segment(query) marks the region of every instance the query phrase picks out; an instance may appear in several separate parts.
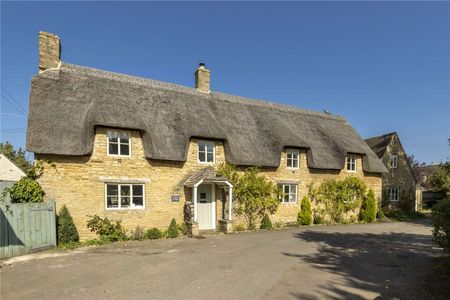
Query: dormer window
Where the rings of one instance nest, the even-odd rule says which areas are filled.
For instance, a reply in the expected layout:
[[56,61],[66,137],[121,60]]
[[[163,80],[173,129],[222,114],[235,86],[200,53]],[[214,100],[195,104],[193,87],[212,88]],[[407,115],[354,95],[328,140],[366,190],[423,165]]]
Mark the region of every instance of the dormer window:
[[107,132],[107,141],[108,155],[111,156],[122,156],[129,157],[131,153],[131,148],[130,133],[126,131],[117,131],[111,130]]
[[394,154],[390,156],[390,167],[393,168],[397,168],[397,163],[398,155]]
[[198,144],[198,162],[203,163],[214,163],[215,159],[215,143],[210,141],[199,141]]
[[346,165],[347,171],[355,172],[356,170],[356,155],[352,154],[348,154],[346,160]]
[[287,168],[296,169],[300,168],[299,167],[299,150],[293,149],[287,149],[286,154],[287,152]]

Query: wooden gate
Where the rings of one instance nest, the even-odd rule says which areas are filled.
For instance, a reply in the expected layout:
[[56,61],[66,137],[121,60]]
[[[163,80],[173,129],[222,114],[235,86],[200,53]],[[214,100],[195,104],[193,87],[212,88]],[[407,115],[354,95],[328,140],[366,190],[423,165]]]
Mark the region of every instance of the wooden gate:
[[55,200],[48,200],[47,202],[39,203],[8,203],[0,202],[0,258],[6,258],[20,255],[45,248],[56,246],[56,225]]

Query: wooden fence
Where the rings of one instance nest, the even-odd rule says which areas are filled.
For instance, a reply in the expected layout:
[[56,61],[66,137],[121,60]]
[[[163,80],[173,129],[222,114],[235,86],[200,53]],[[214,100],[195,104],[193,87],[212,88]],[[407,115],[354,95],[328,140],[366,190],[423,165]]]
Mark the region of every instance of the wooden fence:
[[0,259],[16,256],[42,249],[56,246],[56,224],[55,201],[51,200],[41,203],[10,203],[7,198],[0,202]]

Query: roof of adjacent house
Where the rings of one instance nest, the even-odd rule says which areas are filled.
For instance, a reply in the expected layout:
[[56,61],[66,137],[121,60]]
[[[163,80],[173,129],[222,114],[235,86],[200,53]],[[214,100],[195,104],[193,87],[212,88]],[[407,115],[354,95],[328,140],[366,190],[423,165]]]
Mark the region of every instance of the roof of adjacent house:
[[275,167],[279,166],[282,149],[286,147],[307,148],[308,167],[322,169],[343,169],[347,153],[363,154],[363,170],[370,172],[385,172],[386,168],[355,130],[343,117],[301,109],[294,107],[213,92],[209,94],[187,87],[64,63],[57,69],[49,69],[33,77],[31,86],[29,115],[27,135],[27,150],[42,154],[73,155],[87,155],[92,152],[96,126],[114,127],[139,130],[141,132],[146,158],[182,162],[186,160],[190,137],[223,140],[227,162],[237,165],[254,165],[264,167]]
[[0,181],[9,181],[13,182],[18,181],[23,177],[26,176],[25,172],[4,154],[0,153]]
[[365,142],[370,146],[377,156],[381,158],[384,154],[394,135],[398,135],[397,134],[396,132],[392,132],[386,134],[366,139]]

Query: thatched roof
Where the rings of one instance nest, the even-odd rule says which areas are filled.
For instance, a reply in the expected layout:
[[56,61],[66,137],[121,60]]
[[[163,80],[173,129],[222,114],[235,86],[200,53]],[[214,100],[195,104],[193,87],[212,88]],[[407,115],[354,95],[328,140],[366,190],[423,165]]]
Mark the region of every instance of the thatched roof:
[[27,150],[44,154],[73,155],[89,155],[93,149],[95,126],[101,126],[136,129],[141,131],[146,157],[150,159],[182,162],[186,160],[190,137],[223,140],[227,162],[237,165],[250,165],[275,167],[279,165],[281,152],[284,147],[307,148],[308,167],[323,169],[343,169],[347,152],[363,154],[363,169],[369,172],[386,172],[385,167],[362,139],[353,127],[341,117],[323,113],[319,113],[288,106],[217,93],[206,94],[187,87],[84,67],[62,63],[59,69],[49,69],[35,76],[32,81],[27,137]]

